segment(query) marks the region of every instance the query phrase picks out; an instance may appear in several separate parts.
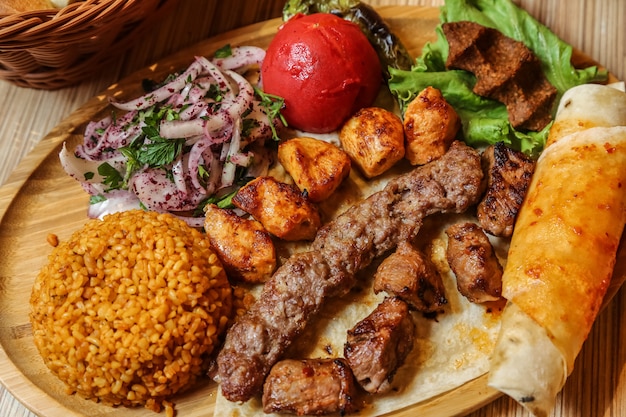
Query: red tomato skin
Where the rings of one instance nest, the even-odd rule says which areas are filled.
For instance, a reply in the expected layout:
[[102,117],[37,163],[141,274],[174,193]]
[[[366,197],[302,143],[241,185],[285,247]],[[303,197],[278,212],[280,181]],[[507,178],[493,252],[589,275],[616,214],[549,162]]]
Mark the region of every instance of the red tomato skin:
[[370,106],[378,94],[382,79],[382,71],[379,59],[374,49],[356,24],[330,14],[319,13],[310,15],[296,15],[283,24],[268,47],[261,69],[261,82],[265,92],[283,97],[286,105],[282,113],[290,127],[313,133],[327,133],[336,130],[353,114],[362,107]]

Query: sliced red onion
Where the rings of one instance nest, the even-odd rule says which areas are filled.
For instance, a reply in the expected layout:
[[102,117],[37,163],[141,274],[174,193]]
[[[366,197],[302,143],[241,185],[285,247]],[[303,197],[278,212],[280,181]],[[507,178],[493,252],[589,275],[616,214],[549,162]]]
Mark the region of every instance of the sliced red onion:
[[59,160],[64,170],[73,178],[85,185],[83,188],[91,195],[95,195],[105,192],[107,187],[103,184],[104,178],[98,172],[98,168],[102,163],[107,162],[115,168],[121,171],[125,170],[123,163],[123,157],[118,153],[115,157],[105,161],[95,161],[88,159],[78,157],[67,149],[65,141],[59,154]]
[[219,67],[226,70],[233,70],[241,68],[245,68],[256,65],[261,65],[266,53],[264,49],[254,46],[242,46],[232,49],[231,56],[223,58],[217,58],[212,61]]
[[219,68],[214,64],[210,61],[204,57],[197,57],[196,60],[202,67],[205,71],[213,77],[216,82],[218,87],[227,100],[234,96],[230,83]]
[[182,73],[172,81],[161,87],[139,98],[122,103],[113,98],[109,100],[112,105],[122,110],[126,110],[128,111],[145,109],[167,99],[171,96],[185,87],[189,80],[194,80],[200,73],[203,67],[200,63],[196,60]]
[[251,164],[253,157],[253,153],[251,152],[240,152],[234,154],[230,156],[229,161],[235,165],[243,167],[247,167]]
[[[165,85],[139,98],[122,103],[112,98],[111,105],[128,112],[114,120],[111,116],[89,124],[85,131],[84,141],[72,154],[64,145],[59,156],[63,167],[90,194],[105,194],[109,200],[90,208],[90,215],[112,211],[110,207],[146,207],[151,210],[166,211],[179,215],[183,212],[192,211],[208,196],[220,198],[238,187],[234,185],[237,166],[248,167],[248,173],[267,172],[269,158],[265,158],[262,143],[272,134],[270,121],[264,109],[256,99],[254,89],[249,81],[241,75],[249,66],[260,65],[266,53],[263,49],[255,47],[234,48],[232,57],[211,61],[203,57],[197,57],[187,70]],[[137,167],[128,179],[128,190],[115,190],[108,192],[109,185],[104,184],[104,178],[98,174],[98,167],[104,162],[110,163],[122,176],[126,171],[127,158],[118,149],[143,134],[142,130],[146,125],[144,115],[160,111],[164,106],[169,107],[167,119],[163,119],[158,126],[160,136],[167,139],[185,138],[185,151],[173,162],[162,168]],[[244,114],[255,121],[256,127],[250,129],[247,125],[246,137],[242,136]],[[201,165],[210,172],[206,184],[197,177]],[[210,93],[216,86],[221,97],[218,102]],[[203,218],[188,220],[201,228]],[[254,150],[246,149],[249,144],[260,147]],[[92,178],[84,178],[87,172]]]
[[188,192],[187,187],[185,181],[185,174],[183,162],[183,159],[181,155],[179,155],[174,162],[172,169],[172,175],[177,189],[182,193],[186,195]]
[[[188,164],[190,178],[192,183],[197,190],[203,188],[198,178],[199,170],[199,166],[203,165],[206,167],[210,167],[211,161],[213,159],[213,155],[210,150],[211,138],[203,137],[193,145],[189,153],[189,166]],[[208,189],[206,193],[210,194],[211,193]]]
[[212,117],[187,120],[181,120],[161,121],[159,130],[161,137],[170,139],[185,138],[202,135],[209,135],[213,132],[218,132],[226,126],[226,124],[230,123],[230,118],[227,114],[220,112]]
[[177,188],[175,183],[170,180],[167,173],[163,170],[159,169],[148,169],[135,175],[131,178],[130,189],[148,209],[155,210],[180,211],[193,210],[202,199],[196,200],[190,195],[183,193]]
[[226,72],[236,83],[239,90],[237,96],[229,103],[224,103],[223,106],[233,120],[240,118],[245,111],[249,108],[254,98],[254,91],[251,85],[245,78],[233,71],[227,70]]
[[240,136],[241,128],[240,129],[241,120],[240,119],[234,123],[234,127],[232,137],[228,147],[222,170],[221,187],[227,187],[233,185],[236,171],[236,167],[235,162],[231,161],[231,157],[236,154],[240,152],[241,138],[241,134]]
[[141,209],[141,203],[135,194],[127,190],[114,190],[103,195],[106,199],[98,203],[90,204],[88,211],[88,218],[97,218],[102,219],[105,215],[117,212],[126,211],[136,209]]

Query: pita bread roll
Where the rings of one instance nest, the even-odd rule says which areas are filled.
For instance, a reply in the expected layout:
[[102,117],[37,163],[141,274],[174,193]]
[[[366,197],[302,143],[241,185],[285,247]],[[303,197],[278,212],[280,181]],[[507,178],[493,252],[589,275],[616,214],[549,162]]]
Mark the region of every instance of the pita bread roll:
[[571,133],[595,127],[626,126],[626,109],[618,104],[624,101],[624,83],[620,82],[611,85],[609,89],[606,85],[592,84],[586,84],[575,87],[565,92],[560,101],[555,119],[548,136],[546,147]]
[[552,410],[557,393],[562,389],[601,306],[612,276],[619,244],[626,219],[626,93],[604,86],[578,86],[563,95],[555,120],[558,130],[538,160],[534,175],[517,220],[503,277],[503,295],[508,301],[502,318],[500,334],[490,364],[489,385],[511,396],[536,416],[546,416]]

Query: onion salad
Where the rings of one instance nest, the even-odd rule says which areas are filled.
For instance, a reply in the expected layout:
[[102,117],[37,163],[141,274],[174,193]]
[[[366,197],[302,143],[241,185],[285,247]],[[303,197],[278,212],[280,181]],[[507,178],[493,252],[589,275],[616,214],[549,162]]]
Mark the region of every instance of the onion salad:
[[59,159],[66,172],[78,181],[90,196],[89,217],[101,217],[112,212],[139,208],[178,215],[194,227],[201,227],[204,221],[203,208],[207,203],[214,203],[221,207],[229,207],[231,198],[242,185],[252,178],[266,174],[274,158],[267,145],[268,141],[278,140],[277,130],[286,124],[279,111],[284,104],[282,98],[264,93],[254,79],[265,56],[263,48],[248,46],[232,48],[228,45],[216,52],[213,60],[198,56],[185,71],[172,75],[160,85],[141,97],[125,102],[109,99],[114,109],[111,115],[87,125],[83,142],[71,152],[64,143]]

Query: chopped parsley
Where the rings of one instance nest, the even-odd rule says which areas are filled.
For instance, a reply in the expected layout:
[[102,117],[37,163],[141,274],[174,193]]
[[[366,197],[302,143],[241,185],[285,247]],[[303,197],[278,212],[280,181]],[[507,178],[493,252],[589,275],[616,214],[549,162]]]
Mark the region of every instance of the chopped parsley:
[[227,44],[217,50],[214,54],[215,58],[226,58],[232,56],[232,49],[230,44]]
[[94,195],[90,196],[89,203],[91,205],[99,203],[107,200],[108,199],[104,196],[100,194],[98,195]]
[[103,178],[103,184],[107,186],[109,190],[118,189],[123,185],[124,179],[120,173],[111,165],[107,161],[98,166],[98,172]]
[[145,166],[153,168],[161,168],[175,161],[182,153],[184,149],[185,139],[167,139],[160,136],[159,127],[161,120],[178,120],[178,112],[173,109],[169,106],[164,106],[157,109],[155,105],[137,114],[137,120],[143,120],[146,126],[142,127],[142,133],[133,139],[129,145],[118,149],[127,159],[126,171],[123,181],[123,187],[126,188],[128,181],[133,173]]
[[261,106],[265,108],[265,112],[269,118],[270,122],[269,124],[272,131],[272,138],[277,141],[280,139],[273,123],[274,119],[279,118],[283,125],[287,127],[287,123],[280,111],[284,108],[284,98],[276,95],[266,93],[257,87],[254,87],[255,95],[261,100],[260,102]]

